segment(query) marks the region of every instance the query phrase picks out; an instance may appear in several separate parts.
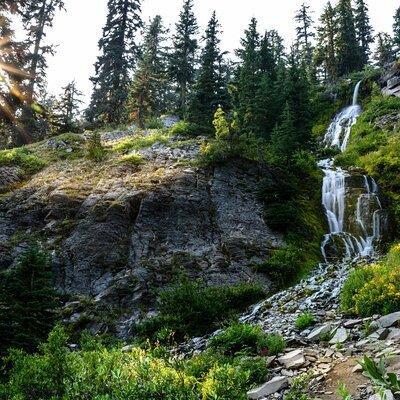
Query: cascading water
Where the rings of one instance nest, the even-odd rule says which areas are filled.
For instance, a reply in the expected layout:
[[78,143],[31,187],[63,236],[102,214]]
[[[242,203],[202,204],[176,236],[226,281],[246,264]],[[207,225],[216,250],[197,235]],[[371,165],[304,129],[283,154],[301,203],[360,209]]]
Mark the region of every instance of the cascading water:
[[[329,234],[325,235],[321,248],[322,253],[327,263],[332,258],[328,254],[328,250],[340,259],[353,258],[360,256],[368,256],[373,254],[375,242],[380,239],[384,222],[384,215],[379,197],[378,188],[374,180],[366,176],[361,176],[362,179],[358,185],[353,182],[352,188],[348,187],[352,179],[357,181],[356,177],[344,170],[333,166],[333,160],[327,159],[318,163],[325,175],[323,182],[322,195],[322,203],[325,209],[329,227]],[[358,97],[361,81],[355,87],[352,105],[342,110],[333,120],[326,133],[324,140],[326,147],[337,148],[344,152],[348,144],[351,130],[362,110],[358,102]],[[354,215],[350,214],[355,206]],[[355,204],[350,204],[353,199]],[[349,195],[352,190],[352,196]]]

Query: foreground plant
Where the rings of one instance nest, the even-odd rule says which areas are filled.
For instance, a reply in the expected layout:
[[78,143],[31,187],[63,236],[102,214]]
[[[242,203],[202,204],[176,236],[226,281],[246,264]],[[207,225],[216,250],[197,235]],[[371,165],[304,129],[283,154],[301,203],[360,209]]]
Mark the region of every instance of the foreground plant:
[[360,361],[360,365],[362,366],[365,376],[372,380],[375,385],[382,389],[386,389],[391,390],[395,394],[400,394],[400,381],[395,373],[387,372],[384,359],[382,357],[378,363],[377,363],[372,359],[365,355],[362,361]]

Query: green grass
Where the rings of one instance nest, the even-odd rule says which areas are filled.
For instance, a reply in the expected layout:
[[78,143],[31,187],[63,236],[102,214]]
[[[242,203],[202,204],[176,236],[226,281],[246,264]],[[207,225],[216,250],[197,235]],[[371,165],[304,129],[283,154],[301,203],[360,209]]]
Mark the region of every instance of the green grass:
[[316,321],[314,316],[311,313],[307,312],[302,314],[296,319],[295,323],[295,327],[300,330],[303,330],[314,325],[315,325]]
[[113,146],[113,150],[120,153],[126,153],[132,150],[139,150],[145,148],[151,147],[154,143],[163,143],[165,144],[169,142],[169,134],[165,133],[161,131],[156,131],[146,135],[137,135],[130,137],[124,139],[119,142]]

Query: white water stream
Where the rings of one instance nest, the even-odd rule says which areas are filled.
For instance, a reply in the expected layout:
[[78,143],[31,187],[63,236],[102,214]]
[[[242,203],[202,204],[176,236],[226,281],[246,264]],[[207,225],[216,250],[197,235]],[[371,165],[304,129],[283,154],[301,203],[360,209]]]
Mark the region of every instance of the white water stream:
[[[382,218],[382,206],[379,198],[378,187],[372,178],[364,176],[362,187],[358,190],[362,192],[358,196],[354,217],[348,209],[351,204],[347,204],[348,194],[355,189],[348,186],[352,178],[350,173],[340,168],[334,168],[331,158],[318,163],[325,175],[322,190],[322,202],[324,206],[329,227],[329,232],[324,238],[321,248],[325,261],[330,261],[327,252],[328,247],[339,253],[342,251],[342,259],[350,259],[361,256],[373,255],[375,242],[380,239],[381,234]],[[325,135],[324,140],[326,147],[338,148],[343,152],[347,147],[349,140],[352,126],[356,123],[358,117],[362,111],[361,107],[358,103],[359,90],[361,85],[361,80],[354,89],[353,104],[345,108],[335,116]],[[354,224],[350,223],[353,218]]]

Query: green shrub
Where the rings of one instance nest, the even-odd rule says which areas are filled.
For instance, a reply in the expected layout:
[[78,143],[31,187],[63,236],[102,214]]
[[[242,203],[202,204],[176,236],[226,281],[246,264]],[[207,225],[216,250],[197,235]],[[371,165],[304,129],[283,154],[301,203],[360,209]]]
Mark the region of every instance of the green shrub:
[[183,120],[178,122],[171,127],[169,131],[171,135],[186,135],[191,137],[193,136],[197,136],[199,133],[199,127],[195,124]]
[[238,368],[228,365],[217,366],[210,370],[206,377],[204,382],[202,385],[201,395],[203,400],[216,400],[214,399],[223,400],[247,400],[247,396],[245,392],[249,379],[249,373]]
[[144,161],[143,157],[139,154],[135,153],[130,153],[132,154],[128,154],[121,156],[120,161],[121,163],[138,166],[144,163]]
[[120,153],[126,153],[132,150],[138,150],[151,147],[154,143],[168,143],[169,139],[169,136],[161,131],[156,131],[146,135],[137,135],[123,139],[113,146],[113,150]]
[[54,399],[72,400],[79,399],[96,399],[135,400],[152,399],[175,400],[212,400],[219,399],[231,400],[246,399],[246,393],[252,383],[263,380],[265,376],[265,361],[260,358],[247,359],[243,358],[231,359],[223,356],[208,353],[197,356],[192,359],[176,362],[168,359],[170,357],[159,358],[152,352],[137,348],[125,353],[116,348],[107,349],[99,341],[86,337],[79,350],[71,351],[66,345],[69,341],[63,328],[57,327],[50,335],[47,343],[41,346],[39,354],[30,355],[18,350],[12,351],[6,361],[9,367],[0,384],[0,395],[5,399],[27,399],[31,400]]
[[148,129],[161,129],[164,127],[163,123],[159,118],[155,117],[150,117],[145,123],[145,127]]
[[256,271],[265,273],[275,282],[280,286],[284,286],[289,284],[295,280],[303,271],[303,254],[302,249],[297,248],[297,245],[289,244],[288,246],[283,248],[274,250],[270,258],[266,261],[256,267]]
[[316,321],[314,316],[311,313],[307,312],[302,314],[296,319],[295,325],[297,329],[302,330],[303,330],[311,326],[315,325]]
[[48,262],[47,254],[36,245],[31,245],[19,256],[16,267],[0,272],[0,335],[2,339],[0,343],[0,353],[4,355],[9,347],[21,348],[28,351],[36,351],[38,344],[46,338],[55,321],[55,310],[58,305],[56,293],[53,288],[52,275]]
[[25,147],[22,147],[9,150],[0,150],[0,166],[16,166],[21,168],[24,174],[30,175],[35,173],[39,171],[45,167],[46,163],[32,152],[29,148]]
[[341,305],[344,310],[365,317],[371,316],[375,314],[387,314],[396,311],[400,308],[400,245],[394,245],[390,251],[387,259],[380,263],[359,268],[353,271],[349,276],[343,287],[341,295]]
[[253,284],[242,284],[234,286],[208,287],[200,282],[194,282],[184,279],[184,280],[161,293],[159,301],[159,315],[146,321],[138,327],[138,331],[141,336],[156,338],[158,332],[166,328],[175,332],[175,340],[181,340],[186,336],[195,336],[202,335],[216,328],[223,322],[222,318],[229,318],[266,296],[262,288]]
[[284,340],[280,335],[265,334],[260,327],[247,324],[234,323],[221,333],[211,338],[208,346],[215,351],[219,351],[223,354],[232,356],[237,354],[256,355],[261,354],[276,355],[284,350],[285,344]]
[[99,132],[93,132],[90,136],[88,140],[87,147],[87,157],[91,160],[98,162],[102,161],[105,157],[106,153],[106,151],[101,141],[101,136]]

